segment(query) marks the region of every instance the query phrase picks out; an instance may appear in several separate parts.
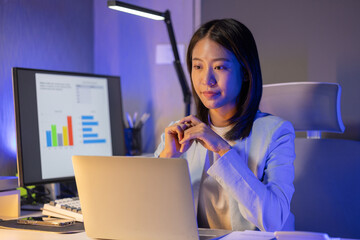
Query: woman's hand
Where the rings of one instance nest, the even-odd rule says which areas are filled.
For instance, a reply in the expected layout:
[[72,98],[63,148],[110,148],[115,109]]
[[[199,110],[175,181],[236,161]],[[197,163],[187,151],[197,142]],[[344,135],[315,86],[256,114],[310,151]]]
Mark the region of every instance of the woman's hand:
[[165,128],[165,147],[163,151],[161,152],[160,157],[168,157],[166,158],[175,157],[179,157],[182,153],[186,152],[191,145],[192,141],[188,141],[184,144],[180,144],[180,142],[183,138],[185,130],[191,127],[191,123],[179,122]]
[[184,128],[182,133],[181,138],[178,143],[182,146],[190,146],[193,140],[197,140],[207,149],[217,153],[221,156],[231,149],[231,146],[221,137],[217,134],[207,125],[194,116],[190,115],[182,119],[179,123],[185,124],[190,127]]

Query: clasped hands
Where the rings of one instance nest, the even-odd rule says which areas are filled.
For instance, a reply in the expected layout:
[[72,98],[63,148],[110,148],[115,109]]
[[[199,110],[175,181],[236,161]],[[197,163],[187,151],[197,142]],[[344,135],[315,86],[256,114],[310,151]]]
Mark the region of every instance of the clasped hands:
[[221,137],[217,134],[207,125],[194,116],[190,115],[182,119],[178,122],[166,128],[165,129],[165,147],[159,157],[178,157],[189,149],[194,140],[196,140],[202,144],[205,148],[209,150],[217,153],[221,156],[231,149],[231,146]]

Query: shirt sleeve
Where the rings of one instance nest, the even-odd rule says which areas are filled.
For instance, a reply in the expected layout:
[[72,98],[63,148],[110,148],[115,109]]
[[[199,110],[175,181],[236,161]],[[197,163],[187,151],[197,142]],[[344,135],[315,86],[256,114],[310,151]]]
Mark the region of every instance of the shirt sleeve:
[[165,144],[165,134],[163,133],[162,132],[160,144],[158,146],[155,152],[154,151],[154,156],[158,158],[163,150],[164,150]]
[[259,180],[249,168],[247,164],[247,153],[234,148],[229,151],[216,161],[209,169],[207,173],[211,176],[238,202],[238,206],[241,213],[247,220],[255,225],[262,231],[276,231],[281,230],[287,219],[290,212],[290,204],[294,189],[293,183],[294,177],[294,169],[293,162],[295,158],[294,140],[295,136],[293,127],[290,122],[282,121],[281,124],[271,131],[271,141],[266,146],[266,153],[262,161],[265,161],[264,173]]

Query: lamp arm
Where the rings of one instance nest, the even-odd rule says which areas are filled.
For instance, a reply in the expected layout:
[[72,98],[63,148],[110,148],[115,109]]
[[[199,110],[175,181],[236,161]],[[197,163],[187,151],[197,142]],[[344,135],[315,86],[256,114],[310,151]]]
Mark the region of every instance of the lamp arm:
[[169,10],[166,10],[164,14],[165,14],[165,21],[167,28],[173,53],[174,55],[174,62],[173,62],[178,78],[179,82],[181,86],[185,105],[185,116],[191,115],[190,114],[191,98],[191,94],[189,88],[180,60],[176,42],[175,35],[173,29]]

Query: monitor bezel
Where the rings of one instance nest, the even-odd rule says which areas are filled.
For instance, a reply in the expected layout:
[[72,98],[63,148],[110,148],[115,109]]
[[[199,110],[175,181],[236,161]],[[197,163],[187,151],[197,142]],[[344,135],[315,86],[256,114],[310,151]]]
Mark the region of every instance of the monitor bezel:
[[[75,176],[47,179],[42,179],[41,174],[41,164],[40,147],[38,125],[38,114],[36,101],[35,78],[35,73],[42,73],[58,75],[78,76],[106,78],[108,84],[109,102],[110,124],[111,128],[112,150],[114,156],[120,156],[125,155],[124,127],[122,105],[121,83],[119,76],[103,75],[91,73],[87,73],[64,71],[58,71],[28,68],[14,67],[12,70],[12,76],[14,100],[16,133],[17,149],[17,164],[19,184],[22,187],[34,185],[72,181],[75,181]],[[32,161],[36,161],[40,168],[40,176],[37,180],[29,179],[27,172],[27,168],[25,160],[30,160],[26,158],[37,156],[38,160],[32,158]],[[23,118],[31,114],[23,112],[21,108],[27,107],[23,105],[26,104],[33,105],[33,110],[32,121],[35,127],[33,128],[26,127],[24,123]],[[37,135],[37,139],[31,143],[33,150],[39,152],[36,152],[31,156],[27,153],[24,154],[24,141],[28,141],[29,135]],[[19,84],[25,84],[20,81],[32,81],[25,83],[33,86],[33,96],[31,93],[21,94],[24,93]],[[21,79],[19,81],[19,75],[26,73],[33,77],[27,80]]]

